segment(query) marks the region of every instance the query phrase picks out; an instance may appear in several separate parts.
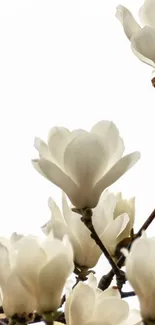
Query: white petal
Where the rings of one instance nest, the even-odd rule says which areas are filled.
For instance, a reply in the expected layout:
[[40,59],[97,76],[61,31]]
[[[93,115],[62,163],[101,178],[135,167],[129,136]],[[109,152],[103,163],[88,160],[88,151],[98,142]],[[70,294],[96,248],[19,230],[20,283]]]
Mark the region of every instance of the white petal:
[[38,150],[40,157],[41,157],[48,160],[52,161],[52,157],[48,147],[47,144],[38,137],[36,137],[34,143],[35,148]]
[[15,231],[14,233],[12,233],[10,240],[11,244],[14,244],[20,240],[24,235],[16,233]]
[[[68,263],[67,256],[62,253],[56,256],[45,265],[40,272],[38,280],[38,286],[39,291],[38,296],[38,311],[41,312],[49,312],[57,310],[57,309],[60,305],[62,292],[65,285],[65,283],[71,271],[71,265]],[[72,272],[74,268],[73,264],[72,263]]]
[[108,153],[109,157],[108,162],[108,170],[113,165],[121,158],[124,151],[124,145],[123,141],[119,135],[119,131],[116,126],[112,121],[108,121],[104,120],[105,121],[101,121],[94,125],[92,129],[91,130],[92,133],[98,134],[101,138],[105,147],[108,147]]
[[121,5],[120,5],[115,9],[117,9],[116,14],[116,16],[120,21],[123,26],[124,31],[129,40],[131,40],[131,38],[137,31],[141,29],[141,28],[134,18],[130,11],[125,7]]
[[0,242],[0,285],[2,288],[3,289],[9,275],[11,270],[9,258],[9,252],[7,248],[3,245]]
[[26,313],[28,316],[28,314],[33,312],[36,308],[36,300],[26,289],[22,284],[15,271],[13,270],[8,279],[6,283],[4,292],[3,293],[3,305],[4,311],[7,317],[10,317],[17,313],[20,314]]
[[62,213],[61,213],[60,209],[56,203],[52,198],[49,198],[48,203],[48,205],[50,209],[52,214],[52,218],[60,221],[63,221]]
[[100,198],[99,202],[95,209],[93,209],[93,214],[92,219],[93,225],[96,231],[99,236],[102,234],[109,222],[113,220],[113,215],[116,204],[116,199],[114,194],[107,191],[107,190],[105,191],[104,191]]
[[43,159],[39,159],[41,160],[37,160],[33,161],[33,164],[36,170],[39,172],[50,181],[62,189],[68,196],[74,205],[79,204],[78,202],[80,201],[81,203],[81,196],[80,196],[78,187],[76,185],[69,176],[68,176],[54,164],[53,163]]
[[66,314],[69,321],[68,325],[69,324],[79,325],[80,324],[85,324],[88,320],[92,318],[93,311],[95,303],[95,293],[94,289],[85,284],[81,282],[79,282],[79,283],[73,290],[72,294],[71,295],[71,299],[69,296],[69,303],[65,312],[65,316]]
[[89,133],[80,134],[73,139],[69,144],[66,149],[64,155],[64,161],[65,169],[67,173],[76,183],[80,187],[83,192],[88,192],[92,187],[99,179],[103,173],[105,168],[107,164],[107,155],[103,147],[100,137],[95,134]]
[[42,248],[40,247],[39,242],[36,237],[30,236],[25,236],[20,240],[16,262],[17,274],[22,282],[22,283],[32,294],[36,293],[37,287],[37,277],[40,269],[47,259],[45,254]]
[[63,169],[63,162],[64,152],[66,148],[66,147],[71,140],[72,138],[72,134],[67,128],[61,127],[53,127],[50,131],[48,137],[48,144],[50,152],[54,160],[58,166],[62,169]]
[[128,318],[121,323],[120,325],[139,325],[137,324],[141,325],[140,324],[142,325],[142,323],[138,323],[142,320],[141,319],[140,311],[138,310],[132,309],[134,310],[130,310],[129,313]]
[[96,289],[97,287],[97,279],[92,272],[88,275],[88,285],[93,288]]
[[153,0],[145,0],[143,6],[140,8],[139,13],[140,19],[143,26],[148,25],[146,26],[154,27],[155,29],[155,1]]
[[145,63],[154,67],[155,67],[155,28],[152,28],[148,26],[146,26],[142,29],[132,37],[131,42],[131,47],[134,53],[139,59]]
[[112,255],[114,254],[116,248],[117,242],[118,244],[121,239],[120,236],[123,231],[126,227],[129,221],[129,218],[127,214],[123,214],[121,215],[111,222],[109,223],[107,227],[103,233],[100,237],[103,242]]
[[95,318],[97,321],[101,321],[99,320],[104,319],[104,323],[107,324],[111,325],[115,324],[118,325],[124,320],[128,317],[129,308],[127,302],[124,301],[118,298],[113,297],[109,297],[105,299],[103,295],[103,298],[99,300],[98,298],[97,303],[94,319]]
[[134,152],[132,153],[127,155],[120,159],[98,182],[94,187],[93,192],[93,196],[94,202],[99,200],[99,198],[104,189],[111,185],[112,184],[117,180],[129,169],[138,161],[140,157],[140,153],[138,152]]

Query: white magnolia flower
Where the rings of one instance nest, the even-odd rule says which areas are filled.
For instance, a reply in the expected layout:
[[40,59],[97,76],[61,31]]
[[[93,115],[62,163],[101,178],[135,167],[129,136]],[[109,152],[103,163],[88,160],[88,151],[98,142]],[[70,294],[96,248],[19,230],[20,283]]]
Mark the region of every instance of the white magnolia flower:
[[40,242],[39,238],[31,236],[26,236],[20,241],[20,245],[18,248],[18,253],[16,259],[16,266],[18,274],[22,283],[32,296],[36,297],[37,303],[36,310],[42,313],[55,311],[60,305],[62,292],[66,281],[69,276],[72,272],[74,268],[73,257],[73,251],[70,243],[67,237],[65,236],[62,241],[57,239],[54,239],[51,233],[49,237],[42,242]]
[[129,10],[125,7],[121,5],[120,4],[117,8],[116,16],[120,21],[123,26],[124,30],[124,31],[131,43],[131,47],[134,54],[142,61],[150,65],[155,68],[155,1],[153,0],[145,0],[143,7],[140,10],[140,18],[143,28],[138,24]]
[[128,200],[123,199],[121,193],[115,194],[106,191],[102,194],[97,207],[93,211],[92,221],[96,232],[111,255],[114,257],[117,244],[121,242],[124,239],[130,236],[131,229],[133,228],[135,213],[135,197]]
[[146,238],[144,233],[143,236],[135,241],[132,245],[131,250],[128,254],[125,250],[126,256],[126,271],[127,277],[139,299],[140,303],[141,311],[142,315],[145,320],[155,320],[155,307],[154,309],[155,303],[155,238]]
[[87,284],[80,281],[68,297],[66,301],[65,310],[65,316],[67,325],[102,325],[115,325],[133,325],[138,323],[141,319],[139,313],[136,311],[129,312],[129,308],[127,302],[123,301],[120,297],[118,290],[114,288],[109,288],[104,291],[96,288],[96,282],[94,278],[90,279]]
[[51,218],[47,223],[47,224],[42,227],[43,232],[47,235],[52,231],[55,237],[61,239],[63,238],[64,234],[68,234],[71,243],[74,251],[74,260],[76,264],[90,268],[94,267],[98,261],[99,258],[102,252],[91,237],[90,232],[80,219],[80,215],[76,213],[72,212],[72,211],[67,202],[65,194],[63,192],[62,197],[62,207],[63,215],[53,199],[49,199],[49,207],[52,213]]
[[47,144],[38,138],[35,141],[35,146],[39,152],[40,158],[33,161],[34,167],[44,176],[63,190],[67,195],[74,206],[78,208],[94,208],[97,204],[100,196],[104,189],[108,187],[118,179],[130,168],[137,162],[140,156],[138,151],[122,157],[124,150],[124,145],[117,128],[113,122],[107,121],[101,121],[92,127],[91,131],[89,132],[82,130],[75,130],[71,132],[67,129],[62,127],[53,127],[49,133]]
[[[0,284],[2,296],[2,302],[4,311],[6,316],[10,317],[15,314],[22,315],[23,313],[27,316],[35,310],[36,306],[36,300],[22,284],[16,270],[15,259],[16,254],[13,248],[8,241],[1,237],[0,242]],[[6,242],[6,246],[2,243]]]

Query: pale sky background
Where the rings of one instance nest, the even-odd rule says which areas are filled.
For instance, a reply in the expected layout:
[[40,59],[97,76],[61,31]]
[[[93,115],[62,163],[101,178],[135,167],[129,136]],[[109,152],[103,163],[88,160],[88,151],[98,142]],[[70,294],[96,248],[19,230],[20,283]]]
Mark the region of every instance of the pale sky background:
[[[152,68],[139,61],[131,51],[129,42],[125,36],[121,25],[115,17],[115,9],[118,4],[118,0],[70,0],[10,0],[0,0],[0,129],[1,151],[0,186],[1,193],[0,208],[1,223],[0,228],[0,235],[9,235],[12,231],[38,233],[41,225],[47,221],[50,215],[47,205],[48,196],[52,196],[59,204],[61,195],[61,191],[37,173],[31,165],[31,159],[37,157],[37,153],[33,148],[34,137],[39,136],[46,140],[49,129],[55,125],[67,127],[71,129],[80,128],[90,129],[93,124],[103,119],[109,119],[114,121],[118,127],[126,145],[126,152],[141,150],[141,161],[130,171],[121,178],[115,185],[111,186],[111,190],[123,192],[124,196],[136,196],[136,230],[155,207],[155,124],[154,120],[155,106],[155,90],[151,84],[151,78]],[[135,0],[125,1],[121,3],[131,9],[136,16],[142,1]],[[155,231],[155,222],[149,231],[153,236]]]

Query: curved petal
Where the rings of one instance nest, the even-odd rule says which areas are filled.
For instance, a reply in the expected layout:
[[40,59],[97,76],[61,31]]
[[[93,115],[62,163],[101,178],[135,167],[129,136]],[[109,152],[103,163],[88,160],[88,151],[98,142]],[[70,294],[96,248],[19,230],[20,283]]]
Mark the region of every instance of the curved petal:
[[121,323],[120,325],[140,325],[144,324],[142,322],[142,318],[140,314],[140,311],[135,309],[131,310],[129,312],[128,318]]
[[111,222],[109,223],[107,227],[103,233],[100,237],[104,244],[111,254],[112,255],[114,254],[116,247],[117,243],[118,243],[123,239],[121,236],[121,234],[127,226],[127,225],[129,222],[129,218],[127,214],[123,214],[121,215]]
[[9,252],[7,248],[8,247],[5,247],[1,242],[0,245],[0,286],[2,287],[2,291],[4,287],[11,270],[9,258]]
[[74,268],[73,263],[72,266],[72,270],[70,263],[68,263],[67,255],[61,253],[57,255],[44,266],[40,272],[38,280],[38,290],[39,288],[38,297],[38,311],[41,312],[49,312],[57,310],[57,309],[60,305],[62,292],[65,285],[65,283],[68,277],[73,270]]
[[7,280],[4,291],[3,292],[3,305],[4,311],[7,317],[11,317],[16,314],[21,314],[25,313],[27,316],[31,313],[33,313],[36,308],[36,300],[26,289],[22,284],[15,271],[16,270],[13,270]]
[[34,141],[34,146],[38,151],[41,158],[48,159],[46,160],[52,161],[52,157],[48,147],[46,143],[38,137],[36,137]]
[[111,325],[115,324],[118,325],[124,320],[128,317],[129,309],[128,303],[118,298],[112,297],[110,297],[104,298],[104,295],[103,298],[97,301],[95,313],[94,318],[98,323],[102,318],[104,320],[104,324],[108,324]]
[[72,139],[72,134],[67,128],[61,127],[53,127],[50,131],[48,137],[48,146],[51,154],[54,160],[58,166],[62,169],[63,169],[63,162],[64,152],[68,144]]
[[132,36],[139,30],[141,29],[141,28],[134,18],[130,11],[125,7],[121,5],[119,5],[116,9],[116,17],[118,18],[122,25],[125,33],[129,40],[131,40]]
[[124,150],[124,144],[119,134],[119,131],[116,126],[112,121],[111,121],[104,120],[99,122],[92,127],[91,132],[99,135],[100,137],[101,135],[101,140],[103,141],[104,147],[108,147],[109,158],[108,161],[108,170],[113,165],[122,157]]
[[39,159],[41,160],[35,160],[33,161],[33,165],[37,171],[45,177],[50,181],[59,187],[66,193],[73,204],[76,204],[77,201],[81,200],[81,198],[79,194],[79,189],[69,176],[68,176],[60,169],[54,164],[44,159]]
[[64,221],[62,214],[59,207],[58,206],[55,201],[51,198],[48,199],[48,203],[49,209],[50,209],[52,214],[51,218],[56,219],[54,220]]
[[90,319],[92,319],[93,312],[95,304],[95,290],[87,285],[81,282],[79,282],[79,283],[73,290],[73,291],[70,298],[69,296],[69,302],[65,311],[65,316],[66,314],[69,321],[68,325],[69,324],[79,325],[80,324],[84,324]]
[[104,149],[101,141],[99,136],[95,134],[89,133],[80,134],[73,139],[69,144],[66,149],[64,155],[64,163],[65,169],[67,173],[75,182],[82,190],[88,192],[103,174],[107,164],[107,154]]
[[143,26],[147,25],[148,26],[155,28],[155,1],[153,0],[145,0],[143,6],[140,8],[139,13],[140,19]]
[[95,209],[93,211],[92,222],[95,229],[98,235],[100,236],[103,232],[108,224],[108,223],[112,221],[114,217],[114,211],[116,204],[116,199],[114,194],[109,192],[107,191],[108,190],[104,191],[100,198],[99,202]]
[[146,26],[142,29],[132,37],[131,42],[131,46],[132,50],[137,57],[142,61],[147,64],[152,66],[155,67],[155,28],[152,28],[148,26]]
[[36,294],[37,288],[37,279],[39,271],[45,262],[47,258],[45,253],[41,247],[40,246],[38,239],[32,236],[24,236],[20,241],[18,248],[16,262],[16,271],[19,278],[22,283],[32,294]]
[[93,197],[94,201],[98,202],[100,196],[104,189],[111,185],[112,184],[117,180],[135,164],[140,158],[140,153],[138,152],[134,152],[132,153],[127,155],[122,158],[105,174],[98,182],[94,187],[93,192]]

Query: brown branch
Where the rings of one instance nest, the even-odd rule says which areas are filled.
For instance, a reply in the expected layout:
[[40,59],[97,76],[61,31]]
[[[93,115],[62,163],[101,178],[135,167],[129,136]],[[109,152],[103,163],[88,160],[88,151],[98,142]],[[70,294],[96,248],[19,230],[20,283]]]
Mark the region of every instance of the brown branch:
[[92,223],[92,210],[90,209],[82,209],[82,215],[81,220],[91,232],[91,236],[104,254],[107,259],[109,262],[112,268],[113,272],[116,276],[117,281],[117,285],[120,289],[122,286],[126,281],[125,275],[124,271],[120,270],[119,266],[116,264],[115,263],[112,258],[108,251],[100,239],[96,232]]
[[121,298],[125,298],[135,296],[136,295],[134,291],[124,292],[120,291],[121,297]]
[[[127,248],[129,251],[134,240],[140,237],[143,231],[147,229],[155,218],[155,209],[154,209],[150,216],[147,219],[141,227],[137,233],[131,241],[128,246]],[[111,282],[113,278],[114,274],[113,269],[106,275],[102,276],[102,278],[100,279],[98,287],[102,290],[105,291],[103,290],[107,289]],[[122,254],[118,260],[117,263],[117,265],[120,269],[123,266],[125,259],[124,255]]]

